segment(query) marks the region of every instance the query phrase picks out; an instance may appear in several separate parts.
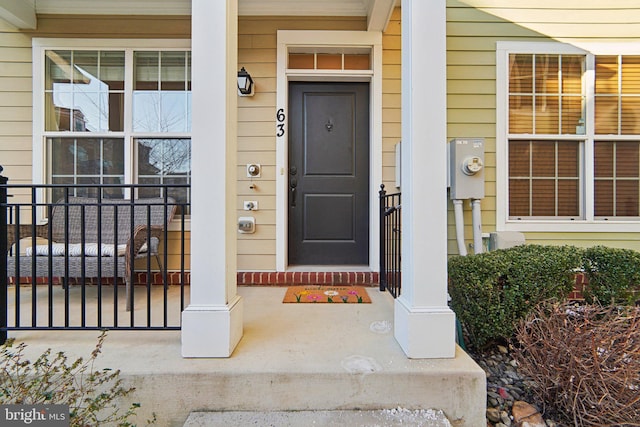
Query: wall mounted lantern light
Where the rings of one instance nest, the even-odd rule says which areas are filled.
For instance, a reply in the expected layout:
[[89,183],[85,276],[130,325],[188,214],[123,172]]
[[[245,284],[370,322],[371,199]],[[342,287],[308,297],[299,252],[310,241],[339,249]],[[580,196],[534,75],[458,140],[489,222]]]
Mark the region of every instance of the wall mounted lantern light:
[[238,92],[239,96],[254,96],[254,84],[250,74],[246,71],[244,67],[238,72],[237,78]]

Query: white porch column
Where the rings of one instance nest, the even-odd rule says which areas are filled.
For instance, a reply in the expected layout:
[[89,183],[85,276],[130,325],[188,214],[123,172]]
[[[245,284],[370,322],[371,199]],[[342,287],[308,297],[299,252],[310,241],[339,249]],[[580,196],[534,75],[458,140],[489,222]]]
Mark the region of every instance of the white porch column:
[[242,299],[237,295],[236,274],[236,217],[235,213],[236,183],[237,97],[237,0],[192,0],[192,129],[191,244],[191,300],[182,317],[182,357],[229,357],[242,336]]
[[409,358],[449,358],[455,356],[455,315],[447,306],[447,204],[446,181],[446,0],[402,0],[402,289],[401,296],[396,299],[394,316],[395,337]]

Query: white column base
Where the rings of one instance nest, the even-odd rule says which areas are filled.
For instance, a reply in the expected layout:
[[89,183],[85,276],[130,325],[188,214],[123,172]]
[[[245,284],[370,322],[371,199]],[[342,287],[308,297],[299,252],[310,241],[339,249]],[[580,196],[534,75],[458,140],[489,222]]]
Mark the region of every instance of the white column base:
[[223,358],[230,357],[243,335],[243,302],[241,297],[237,296],[235,300],[224,306],[202,305],[190,305],[182,312],[182,357],[187,358],[194,358],[198,357],[207,358]]
[[455,358],[455,314],[449,307],[422,307],[418,309],[408,307],[401,296],[395,300],[394,315],[394,336],[408,358],[422,359],[439,358]]

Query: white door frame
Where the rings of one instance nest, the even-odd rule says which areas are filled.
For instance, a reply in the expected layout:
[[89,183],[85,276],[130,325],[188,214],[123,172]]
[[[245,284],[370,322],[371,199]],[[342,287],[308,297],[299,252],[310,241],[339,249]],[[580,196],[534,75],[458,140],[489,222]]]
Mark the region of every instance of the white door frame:
[[[382,33],[362,31],[298,31],[280,30],[277,34],[277,102],[276,111],[282,111],[285,117],[277,122],[276,135],[276,271],[286,271],[288,267],[288,124],[288,85],[290,81],[365,81],[370,83],[370,160],[369,197],[370,201],[369,268],[373,271],[378,271],[379,227],[375,226],[378,222],[379,215],[378,202],[378,189],[382,179]],[[371,70],[366,71],[314,70],[287,70],[288,50],[292,47],[320,48],[335,47],[353,48],[362,47],[371,48]]]

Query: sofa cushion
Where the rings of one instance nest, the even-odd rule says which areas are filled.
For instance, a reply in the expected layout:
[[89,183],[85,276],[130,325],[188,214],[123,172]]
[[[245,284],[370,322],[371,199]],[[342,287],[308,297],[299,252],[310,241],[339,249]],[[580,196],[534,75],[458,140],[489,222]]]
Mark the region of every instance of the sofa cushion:
[[[121,244],[116,247],[112,244],[101,244],[99,248],[97,243],[86,243],[84,246],[84,255],[93,257],[100,256],[106,257],[119,256],[125,256],[126,244]],[[68,247],[68,256],[83,256],[83,248],[81,243],[70,243],[66,247],[64,243],[60,243],[52,242],[51,247],[51,256],[64,256]],[[36,256],[49,256],[49,244],[36,245]],[[32,256],[34,247],[30,246],[25,250],[24,255],[28,256]]]
[[[18,245],[20,250],[20,255],[25,256],[27,248],[31,251],[33,245],[33,241],[32,237],[21,238],[18,244],[14,243],[11,247],[9,253],[12,256],[17,254]],[[36,245],[44,245],[48,244],[48,239],[40,237],[36,237]]]

